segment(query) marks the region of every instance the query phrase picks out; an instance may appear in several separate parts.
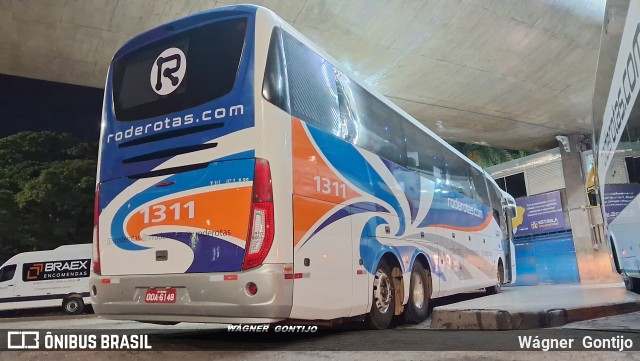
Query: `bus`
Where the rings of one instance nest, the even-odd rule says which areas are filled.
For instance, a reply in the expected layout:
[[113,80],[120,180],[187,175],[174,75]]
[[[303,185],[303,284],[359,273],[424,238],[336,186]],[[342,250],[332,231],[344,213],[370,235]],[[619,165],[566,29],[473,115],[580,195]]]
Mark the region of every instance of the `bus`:
[[[599,201],[606,233],[605,239],[609,249],[613,268],[623,276],[627,289],[640,294],[640,254],[638,241],[640,212],[640,116],[640,105],[637,98],[640,89],[637,85],[638,65],[640,58],[640,47],[638,33],[640,29],[640,0],[619,3],[607,2],[606,14],[617,12],[622,16],[606,18],[608,26],[603,28],[598,61],[597,79],[593,99],[593,137],[594,153],[587,179],[587,189],[593,202]],[[611,32],[605,31],[612,26],[618,27],[619,31]]]
[[509,226],[515,211],[514,199],[500,190],[488,174],[402,110],[362,82],[271,11],[259,6],[237,5],[191,15],[143,33],[126,43],[114,56],[106,79],[96,192],[93,269],[91,279],[91,296],[94,310],[100,317],[153,322],[269,323],[300,320],[322,322],[361,320],[376,329],[385,329],[394,318],[418,323],[427,318],[429,299],[483,288],[496,293],[503,284],[515,280]]

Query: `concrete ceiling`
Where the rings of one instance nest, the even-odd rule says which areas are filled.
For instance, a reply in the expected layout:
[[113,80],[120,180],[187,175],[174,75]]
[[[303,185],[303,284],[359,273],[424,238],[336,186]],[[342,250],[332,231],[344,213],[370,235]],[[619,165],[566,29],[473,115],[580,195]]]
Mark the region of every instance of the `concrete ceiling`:
[[573,133],[591,133],[592,99],[605,0],[359,0],[355,1],[297,0],[234,1],[226,0],[45,0],[23,1],[0,0],[0,73],[102,88],[109,60],[120,45],[134,35],[167,21],[210,8],[237,3],[255,2],[273,10],[367,82],[444,138],[523,150],[541,150],[556,146],[555,135]]

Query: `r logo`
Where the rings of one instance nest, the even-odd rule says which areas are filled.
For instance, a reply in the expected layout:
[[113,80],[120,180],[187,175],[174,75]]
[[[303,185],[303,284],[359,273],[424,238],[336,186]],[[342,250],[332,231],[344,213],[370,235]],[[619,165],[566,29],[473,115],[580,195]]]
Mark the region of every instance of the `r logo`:
[[178,48],[173,47],[163,51],[155,60],[152,67],[150,77],[151,88],[159,95],[167,95],[173,92],[181,83],[185,75],[187,63],[185,54]]

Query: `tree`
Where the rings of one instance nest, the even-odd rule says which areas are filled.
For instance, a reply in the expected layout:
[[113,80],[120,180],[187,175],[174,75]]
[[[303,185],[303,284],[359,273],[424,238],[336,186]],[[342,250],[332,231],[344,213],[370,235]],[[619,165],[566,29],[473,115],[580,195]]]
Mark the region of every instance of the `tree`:
[[86,243],[91,241],[93,202],[95,183],[97,144],[81,142],[69,135],[50,132],[24,132],[0,139],[0,230],[0,253],[13,253],[33,250],[50,249],[62,244]]
[[93,221],[93,207],[95,184],[95,175],[96,163],[92,160],[65,160],[53,163],[37,177],[28,181],[16,196],[17,204],[25,216],[30,232],[24,232],[31,237],[23,239],[25,243],[34,248],[52,248],[61,244],[90,243]]
[[487,167],[502,163],[528,155],[526,152],[509,150],[482,145],[459,142],[451,141],[450,144],[455,148],[477,164],[483,167]]

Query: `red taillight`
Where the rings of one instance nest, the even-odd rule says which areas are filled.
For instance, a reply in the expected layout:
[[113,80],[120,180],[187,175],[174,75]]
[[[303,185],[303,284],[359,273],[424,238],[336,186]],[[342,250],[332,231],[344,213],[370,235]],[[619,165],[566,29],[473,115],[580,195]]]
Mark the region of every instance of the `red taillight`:
[[254,171],[253,192],[252,203],[273,202],[272,195],[272,183],[270,170],[270,166],[268,161],[260,158],[256,158],[255,166]]
[[251,207],[250,222],[245,251],[245,256],[243,266],[243,270],[249,269],[261,265],[271,248],[274,237],[274,215],[273,202],[272,183],[269,162],[263,159],[256,158],[254,174],[252,203]]
[[93,241],[93,271],[97,274],[101,274],[100,260],[99,241],[99,195],[100,197],[99,183],[96,187],[94,206],[94,218]]

